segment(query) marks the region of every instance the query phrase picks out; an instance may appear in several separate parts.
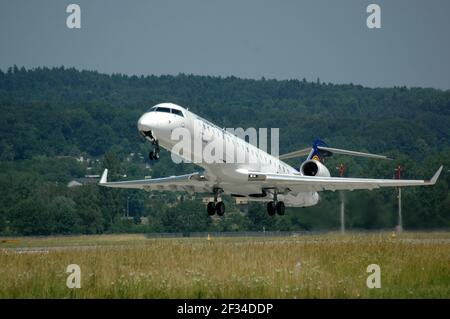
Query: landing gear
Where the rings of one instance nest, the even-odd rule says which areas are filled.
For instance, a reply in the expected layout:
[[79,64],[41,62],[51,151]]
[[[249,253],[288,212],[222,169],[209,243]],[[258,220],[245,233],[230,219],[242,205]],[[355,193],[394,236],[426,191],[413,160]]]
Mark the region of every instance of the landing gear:
[[225,206],[223,202],[221,201],[217,203],[215,207],[215,210],[218,216],[223,216],[225,212]]
[[281,216],[285,214],[285,205],[283,201],[280,201],[276,203],[276,213]]
[[214,202],[208,202],[207,207],[207,212],[209,216],[213,216],[215,213],[215,206],[216,206]]
[[159,143],[157,139],[153,139],[152,142],[152,143],[154,146],[153,150],[150,151],[149,155],[149,159],[152,160],[158,160],[160,157],[159,153],[160,149],[159,147]]
[[216,214],[219,216],[223,216],[225,212],[225,204],[221,201],[216,203],[214,202],[208,202],[207,207],[207,212],[209,216],[214,216],[212,215]]
[[267,203],[267,211],[269,215],[270,216],[274,216],[276,212],[276,205],[274,201],[271,201]]
[[215,213],[219,216],[223,216],[225,212],[225,205],[222,201],[218,201],[218,195],[224,191],[218,188],[214,188],[214,201],[212,202],[208,202],[207,207],[207,211],[208,215],[213,216]]
[[267,211],[269,216],[273,216],[276,214],[280,215],[281,216],[285,214],[285,205],[283,201],[279,201],[275,202],[276,201],[272,201],[267,203]]
[[277,191],[275,188],[274,193],[274,200],[267,203],[267,211],[269,216],[273,216],[276,214],[275,213],[281,216],[285,214],[285,205],[283,201],[278,201],[277,196]]
[[150,151],[149,155],[149,159],[152,160],[158,160],[159,158],[159,152],[156,152],[155,150],[151,150],[153,151]]

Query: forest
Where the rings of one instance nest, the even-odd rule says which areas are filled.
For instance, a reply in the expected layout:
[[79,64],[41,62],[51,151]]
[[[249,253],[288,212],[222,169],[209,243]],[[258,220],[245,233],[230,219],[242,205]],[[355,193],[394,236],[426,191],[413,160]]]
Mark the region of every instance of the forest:
[[[269,217],[262,204],[236,205],[233,198],[224,197],[228,210],[224,217],[210,217],[206,213],[201,194],[165,193],[108,189],[97,186],[95,178],[90,180],[85,175],[99,175],[105,167],[110,168],[110,179],[119,179],[168,176],[200,170],[194,164],[173,164],[167,151],[162,151],[160,161],[150,161],[147,156],[151,146],[137,132],[136,121],[151,106],[163,102],[176,103],[222,127],[280,128],[280,154],[311,146],[315,138],[321,138],[333,147],[384,154],[395,160],[389,161],[333,156],[324,163],[333,175],[338,176],[337,168],[341,163],[347,166],[345,176],[383,178],[393,178],[395,168],[400,165],[404,168],[403,179],[428,179],[443,163],[444,171],[434,187],[404,188],[402,192],[404,229],[450,229],[450,90],[411,87],[369,88],[354,84],[335,84],[303,79],[281,80],[202,76],[185,74],[154,76],[132,76],[61,67],[28,69],[13,66],[0,72],[0,235],[88,234],[134,232],[263,231],[338,230],[340,193],[324,192],[318,205],[306,208],[288,208],[284,216]],[[345,192],[347,229],[368,230],[393,229],[397,223],[396,189],[387,188],[378,190]],[[298,169],[303,159],[292,159],[287,162]],[[68,182],[81,180],[82,186],[68,188]]]

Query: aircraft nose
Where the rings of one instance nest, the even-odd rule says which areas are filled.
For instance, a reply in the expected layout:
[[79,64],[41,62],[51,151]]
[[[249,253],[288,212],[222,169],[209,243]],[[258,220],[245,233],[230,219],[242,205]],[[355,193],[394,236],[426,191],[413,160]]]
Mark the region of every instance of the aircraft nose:
[[138,129],[138,130],[142,132],[145,131],[150,131],[155,126],[156,122],[154,119],[154,118],[151,113],[144,113],[139,119],[137,123]]
[[144,113],[139,119],[137,123],[138,129],[143,135],[148,135],[145,133],[150,133],[150,132],[158,129],[161,124],[156,117],[154,112],[147,112],[149,113]]

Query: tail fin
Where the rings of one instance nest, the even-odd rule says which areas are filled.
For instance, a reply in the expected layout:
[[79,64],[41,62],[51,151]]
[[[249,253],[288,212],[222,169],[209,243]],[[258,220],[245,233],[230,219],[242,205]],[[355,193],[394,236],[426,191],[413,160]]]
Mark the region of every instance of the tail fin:
[[330,151],[326,150],[327,146],[325,142],[320,139],[315,139],[314,143],[308,156],[307,160],[314,160],[322,162],[325,157],[329,157],[333,155]]

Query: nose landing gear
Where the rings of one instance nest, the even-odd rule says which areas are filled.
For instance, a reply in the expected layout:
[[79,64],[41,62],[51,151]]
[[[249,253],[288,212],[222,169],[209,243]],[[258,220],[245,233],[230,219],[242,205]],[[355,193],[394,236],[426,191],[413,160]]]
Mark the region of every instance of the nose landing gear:
[[152,142],[152,143],[154,146],[153,150],[150,151],[149,155],[149,159],[152,160],[158,160],[160,157],[159,152],[160,150],[158,140],[154,139]]
[[158,160],[160,156],[159,155],[160,148],[159,147],[159,143],[155,136],[153,136],[153,132],[150,130],[148,131],[141,131],[141,134],[152,143],[153,147],[153,148],[149,153],[149,154],[148,158],[151,160]]

